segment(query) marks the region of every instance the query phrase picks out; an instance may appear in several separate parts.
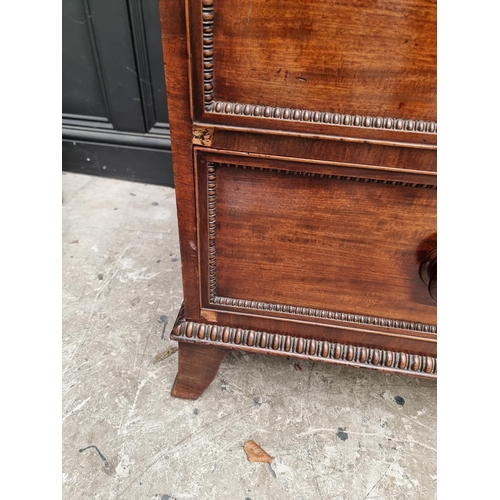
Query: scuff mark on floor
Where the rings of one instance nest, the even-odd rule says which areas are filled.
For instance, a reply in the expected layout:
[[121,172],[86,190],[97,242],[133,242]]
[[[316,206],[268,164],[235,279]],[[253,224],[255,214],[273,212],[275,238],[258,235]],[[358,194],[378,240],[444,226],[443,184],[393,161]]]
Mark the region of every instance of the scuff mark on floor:
[[65,420],[83,407],[91,398],[90,396],[80,403],[63,417],[62,421],[64,422]]

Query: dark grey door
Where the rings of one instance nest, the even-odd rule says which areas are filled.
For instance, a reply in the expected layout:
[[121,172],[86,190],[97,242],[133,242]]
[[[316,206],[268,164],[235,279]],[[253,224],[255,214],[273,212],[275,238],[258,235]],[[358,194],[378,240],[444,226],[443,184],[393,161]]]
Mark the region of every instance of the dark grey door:
[[168,117],[164,79],[158,0],[63,0],[63,100],[63,170],[173,186]]

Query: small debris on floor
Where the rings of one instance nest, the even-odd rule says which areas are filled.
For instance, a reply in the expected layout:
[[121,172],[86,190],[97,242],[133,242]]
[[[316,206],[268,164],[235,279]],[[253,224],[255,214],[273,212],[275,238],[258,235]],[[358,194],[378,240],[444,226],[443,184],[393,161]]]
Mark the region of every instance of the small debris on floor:
[[163,352],[156,355],[153,361],[155,363],[157,363],[169,357],[174,354],[178,350],[178,346],[172,346]]
[[294,365],[294,369],[300,371],[302,371],[302,368],[299,363],[295,363]]
[[109,466],[109,462],[107,460],[97,447],[98,446],[92,445],[89,446],[85,448],[79,449],[80,454],[81,453],[91,448],[94,448],[100,457],[103,461],[106,468],[110,467]]
[[402,406],[404,406],[405,402],[405,399],[403,397],[399,396],[395,396],[394,399],[397,405]]
[[248,440],[244,445],[244,450],[247,455],[248,460],[253,463],[266,463],[271,464],[273,458],[258,445],[252,440]]
[[337,437],[343,441],[346,441],[348,438],[348,434],[344,431],[347,429],[343,428],[338,428]]

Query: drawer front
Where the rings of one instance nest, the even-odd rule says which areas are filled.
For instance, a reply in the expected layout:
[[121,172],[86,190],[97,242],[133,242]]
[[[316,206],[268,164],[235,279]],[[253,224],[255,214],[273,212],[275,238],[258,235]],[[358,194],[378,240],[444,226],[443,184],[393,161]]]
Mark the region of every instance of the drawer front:
[[276,160],[198,152],[196,158],[198,197],[202,304],[204,308],[225,311],[241,311],[259,315],[340,326],[346,325],[411,335],[434,335],[436,331],[436,305],[420,275],[420,268],[425,259],[436,247],[436,179],[434,175],[418,175],[329,165],[299,164],[284,159]]
[[195,0],[189,3],[190,49],[192,56],[192,97],[195,121],[261,128],[286,130],[375,139],[385,138],[401,141],[435,144],[436,121],[436,0],[391,0],[380,2],[361,0],[355,3],[338,0],[305,0],[290,2],[260,2],[253,0]]

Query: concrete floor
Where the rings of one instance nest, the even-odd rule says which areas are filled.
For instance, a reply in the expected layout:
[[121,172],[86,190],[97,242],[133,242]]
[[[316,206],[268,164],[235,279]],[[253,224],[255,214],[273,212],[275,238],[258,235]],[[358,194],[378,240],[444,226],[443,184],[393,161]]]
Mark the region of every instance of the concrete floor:
[[[169,188],[63,173],[63,492],[65,500],[104,499],[139,499],[164,500],[199,499],[264,500],[285,499],[358,500],[381,499],[427,500],[436,498],[436,386],[434,382],[364,370],[232,352],[226,358],[214,382],[198,401],[185,401],[169,396],[177,365],[176,343],[168,337],[182,300],[181,276],[174,190]],[[244,443],[251,438],[273,457],[273,464],[249,463],[243,450]],[[168,350],[170,355],[159,361],[154,358]]]

